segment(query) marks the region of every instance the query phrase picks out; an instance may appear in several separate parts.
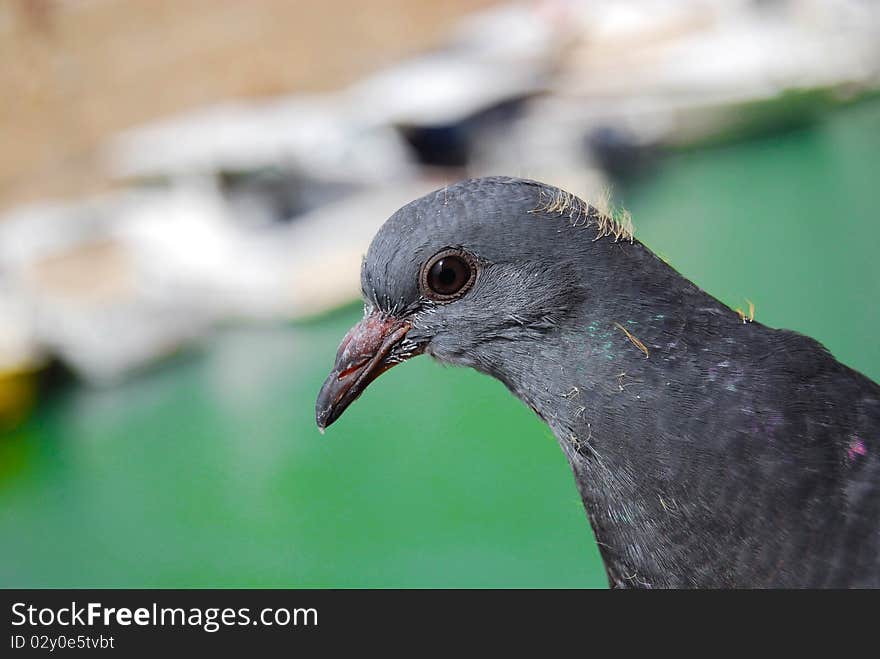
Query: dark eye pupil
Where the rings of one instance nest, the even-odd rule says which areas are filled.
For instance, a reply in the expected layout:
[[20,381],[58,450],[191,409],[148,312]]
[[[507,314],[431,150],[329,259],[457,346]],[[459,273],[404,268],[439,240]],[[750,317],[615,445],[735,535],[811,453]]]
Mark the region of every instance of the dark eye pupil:
[[441,285],[448,286],[453,285],[455,281],[457,276],[455,270],[441,266],[440,271],[438,275],[438,279]]
[[459,257],[453,255],[442,258],[431,266],[428,277],[428,286],[436,293],[442,295],[451,295],[459,291],[470,279],[470,267],[464,260]]

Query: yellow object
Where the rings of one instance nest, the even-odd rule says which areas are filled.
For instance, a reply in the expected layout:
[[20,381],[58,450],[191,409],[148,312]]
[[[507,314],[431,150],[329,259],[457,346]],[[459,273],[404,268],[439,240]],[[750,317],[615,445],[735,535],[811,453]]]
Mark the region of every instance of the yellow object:
[[0,371],[0,433],[10,430],[19,425],[26,419],[33,407],[36,400],[37,386],[37,370],[23,368],[18,370],[6,371]]

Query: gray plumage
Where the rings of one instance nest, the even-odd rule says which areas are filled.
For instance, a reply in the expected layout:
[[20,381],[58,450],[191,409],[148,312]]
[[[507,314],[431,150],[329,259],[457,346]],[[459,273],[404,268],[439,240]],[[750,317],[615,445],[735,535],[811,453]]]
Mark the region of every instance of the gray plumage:
[[[521,179],[491,178],[466,181],[418,199],[394,214],[378,232],[363,262],[362,284],[368,312],[406,335],[389,348],[379,371],[422,351],[442,362],[471,367],[499,379],[550,426],[569,462],[604,559],[610,584],[616,587],[807,587],[880,586],[880,386],[835,360],[821,345],[808,337],[747,321],[677,273],[595,208],[550,186]],[[440,303],[426,298],[419,286],[420,269],[443,248],[463,248],[480,263],[473,287],[458,299]],[[319,426],[329,425],[374,376],[361,381],[336,412],[330,391],[347,375],[342,366],[355,362],[354,342],[347,336],[317,405]]]

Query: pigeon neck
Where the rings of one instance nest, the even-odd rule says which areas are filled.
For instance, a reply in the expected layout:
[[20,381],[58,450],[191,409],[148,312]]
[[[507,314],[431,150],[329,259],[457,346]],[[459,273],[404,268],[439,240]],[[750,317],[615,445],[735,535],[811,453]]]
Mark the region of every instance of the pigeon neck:
[[[683,500],[685,470],[669,475],[662,465],[691,463],[690,447],[674,432],[658,429],[662,421],[687,415],[687,392],[675,369],[709,369],[708,359],[725,348],[707,343],[707,337],[724,335],[710,328],[737,325],[736,314],[673,271],[638,244],[641,253],[633,257],[641,263],[624,260],[619,276],[628,275],[627,286],[617,287],[617,296],[587,296],[582,307],[566,324],[544,338],[542,350],[518,350],[516,355],[529,357],[509,365],[499,351],[497,376],[551,427],[569,462],[613,584],[623,586],[661,585],[670,575],[657,556],[657,518],[673,516]],[[700,350],[687,344],[686,328],[704,328]],[[646,274],[642,282],[632,272]]]

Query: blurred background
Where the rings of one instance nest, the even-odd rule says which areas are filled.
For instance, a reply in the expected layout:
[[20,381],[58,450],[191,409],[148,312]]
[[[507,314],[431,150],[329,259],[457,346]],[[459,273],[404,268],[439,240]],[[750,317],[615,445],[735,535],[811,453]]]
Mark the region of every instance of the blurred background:
[[880,380],[880,227],[880,5],[872,0],[777,0],[315,1],[1,0],[0,10],[0,587],[365,586],[605,586],[604,573],[567,465],[548,429],[497,382],[468,370],[445,369],[423,357],[385,375],[323,438],[314,427],[314,399],[343,334],[361,315],[358,274],[361,257],[378,225],[407,200],[467,176],[502,174],[541,179],[589,199],[607,188],[634,216],[637,237],[732,309],[754,301],[759,322],[812,334],[845,363]]

